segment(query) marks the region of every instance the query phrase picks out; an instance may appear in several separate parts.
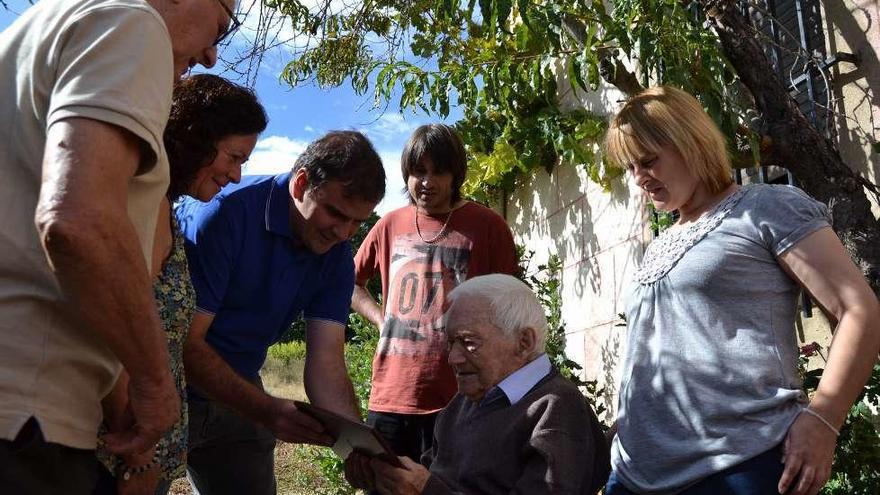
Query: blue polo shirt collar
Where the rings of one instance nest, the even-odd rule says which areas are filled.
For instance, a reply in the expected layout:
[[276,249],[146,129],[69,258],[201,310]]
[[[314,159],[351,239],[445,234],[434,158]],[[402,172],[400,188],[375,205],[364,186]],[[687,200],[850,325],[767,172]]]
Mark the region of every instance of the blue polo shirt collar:
[[275,234],[290,238],[294,238],[290,226],[290,216],[291,199],[289,191],[289,184],[291,177],[291,172],[286,173],[277,175],[273,178],[271,188],[266,201],[265,216],[265,224],[266,230]]

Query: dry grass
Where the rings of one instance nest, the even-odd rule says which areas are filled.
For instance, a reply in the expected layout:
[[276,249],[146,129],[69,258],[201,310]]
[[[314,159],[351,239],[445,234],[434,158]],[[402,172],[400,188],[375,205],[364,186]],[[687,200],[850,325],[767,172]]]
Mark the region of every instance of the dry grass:
[[278,360],[268,357],[260,373],[265,388],[267,392],[274,396],[297,400],[307,400],[303,382],[304,365],[304,361],[300,360],[294,360],[284,363]]
[[[311,495],[325,493],[331,488],[325,482],[318,466],[314,461],[314,447],[278,442],[275,453],[275,471],[279,495]],[[285,363],[269,358],[261,371],[261,375],[267,392],[273,395],[290,399],[305,400],[306,396],[303,386],[303,361],[291,361]],[[186,479],[178,479],[172,484],[169,494],[174,495],[191,495],[192,491]]]

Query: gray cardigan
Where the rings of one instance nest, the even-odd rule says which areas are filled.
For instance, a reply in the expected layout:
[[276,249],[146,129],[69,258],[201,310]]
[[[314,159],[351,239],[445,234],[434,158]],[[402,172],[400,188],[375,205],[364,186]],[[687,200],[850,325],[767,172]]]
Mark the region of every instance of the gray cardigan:
[[573,495],[595,494],[604,484],[610,468],[607,443],[595,415],[584,397],[575,386],[553,370],[512,407],[505,398],[480,406],[458,393],[440,414],[435,425],[433,447],[422,456],[422,463],[429,468],[431,475],[422,493],[426,495],[443,494],[493,495],[498,494],[536,494]]

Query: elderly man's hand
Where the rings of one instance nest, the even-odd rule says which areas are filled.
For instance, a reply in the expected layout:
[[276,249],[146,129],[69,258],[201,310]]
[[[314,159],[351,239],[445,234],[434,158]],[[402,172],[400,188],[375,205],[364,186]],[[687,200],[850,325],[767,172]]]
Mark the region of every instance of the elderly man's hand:
[[353,487],[372,491],[375,487],[375,476],[373,470],[370,465],[370,457],[354,450],[345,460],[344,467],[344,473],[346,481]]
[[398,457],[404,468],[398,468],[374,458],[370,464],[375,474],[375,488],[383,495],[417,495],[421,494],[430,476],[429,471],[423,466],[406,457]]
[[157,384],[131,377],[127,384],[127,394],[116,400],[117,404],[113,408],[122,409],[115,412],[116,422],[123,426],[104,436],[108,450],[115,454],[126,455],[140,454],[152,450],[160,438],[180,417],[181,402],[169,370],[166,380]]

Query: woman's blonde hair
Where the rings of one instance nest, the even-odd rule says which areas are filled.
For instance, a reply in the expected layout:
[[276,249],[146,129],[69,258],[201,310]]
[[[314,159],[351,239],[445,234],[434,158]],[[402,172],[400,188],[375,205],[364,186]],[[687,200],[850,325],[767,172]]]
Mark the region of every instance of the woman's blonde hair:
[[646,155],[655,154],[664,146],[673,146],[682,157],[685,165],[692,174],[705,184],[711,193],[721,192],[732,183],[730,163],[725,139],[716,125],[693,96],[679,89],[665,86],[656,86],[648,89],[631,98],[612,119],[605,140],[605,153],[616,165],[626,168],[628,164],[636,163]]

